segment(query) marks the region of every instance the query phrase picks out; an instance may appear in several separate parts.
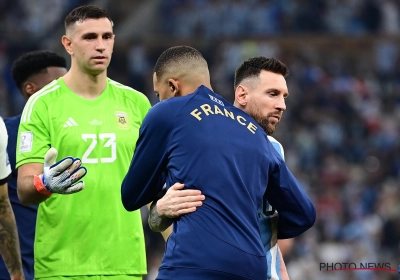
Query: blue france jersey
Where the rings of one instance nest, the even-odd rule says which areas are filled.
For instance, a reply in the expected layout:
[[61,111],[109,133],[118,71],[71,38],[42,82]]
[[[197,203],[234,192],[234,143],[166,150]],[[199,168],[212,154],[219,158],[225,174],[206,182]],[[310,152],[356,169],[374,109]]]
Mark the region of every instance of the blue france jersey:
[[[16,147],[18,131],[21,115],[10,118],[6,118],[5,122],[9,136],[7,149],[9,157],[12,172],[12,176],[8,182],[8,191],[9,197],[15,217],[16,221],[21,250],[22,264],[26,280],[34,280],[33,265],[33,249],[36,221],[37,206],[23,206],[20,202],[17,195],[17,170],[15,169],[16,161]],[[2,259],[0,257],[0,279],[10,279],[9,274]]]
[[[278,222],[278,212],[270,205],[266,199],[264,199],[262,207],[258,209],[259,217],[261,238],[263,243],[266,255],[267,262],[268,268],[268,273],[267,280],[278,280],[282,279],[280,271],[281,262],[280,261],[280,254],[278,249],[277,240],[277,236],[278,230],[277,226]],[[271,136],[267,136],[273,146],[284,160],[284,151],[282,146],[276,139]]]
[[[298,194],[287,196],[287,189],[299,184],[290,172],[262,129],[251,117],[202,85],[194,93],[184,97],[173,98],[159,103],[151,109],[143,122],[132,163],[122,185],[122,201],[126,209],[130,211],[137,210],[155,199],[166,181],[167,188],[178,182],[185,182],[185,188],[201,190],[206,198],[202,206],[195,212],[181,217],[174,222],[173,232],[168,240],[164,257],[159,270],[158,279],[267,279],[267,272],[264,249],[260,236],[257,208],[261,207],[264,192],[269,201],[274,201],[274,206],[281,214],[282,218],[278,223],[279,235],[290,236],[307,227],[315,221],[315,211],[312,205],[301,205],[297,199]],[[295,210],[299,212],[309,211],[311,219],[301,221]]]

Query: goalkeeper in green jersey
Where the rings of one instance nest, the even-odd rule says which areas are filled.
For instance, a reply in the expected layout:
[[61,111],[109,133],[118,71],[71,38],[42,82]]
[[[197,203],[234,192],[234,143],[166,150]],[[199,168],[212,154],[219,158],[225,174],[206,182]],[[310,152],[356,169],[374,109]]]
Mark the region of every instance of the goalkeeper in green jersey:
[[22,115],[17,144],[18,192],[22,204],[39,204],[34,248],[35,260],[35,279],[99,279],[140,279],[147,273],[144,238],[140,211],[127,212],[122,205],[120,197],[120,186],[129,166],[133,154],[141,123],[151,106],[145,95],[119,83],[107,78],[107,68],[110,62],[114,44],[113,23],[107,12],[96,6],[88,5],[75,8],[65,19],[65,34],[62,38],[62,43],[71,58],[71,67],[65,75],[47,85],[28,100]]

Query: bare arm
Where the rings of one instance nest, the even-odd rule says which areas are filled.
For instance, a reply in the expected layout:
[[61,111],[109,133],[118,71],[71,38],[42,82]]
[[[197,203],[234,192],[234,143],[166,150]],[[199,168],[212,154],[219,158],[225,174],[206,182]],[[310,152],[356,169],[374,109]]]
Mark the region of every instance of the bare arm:
[[0,253],[9,272],[12,280],[24,279],[24,274],[23,274],[18,236],[16,224],[14,215],[8,196],[8,187],[7,183],[0,186]]
[[168,217],[162,218],[160,217],[157,212],[157,201],[158,200],[154,201],[150,204],[148,204],[149,212],[148,223],[151,230],[156,232],[160,232],[166,242],[171,232],[172,234],[172,227],[173,219],[167,218]]
[[278,242],[279,248],[281,251],[282,255],[288,255],[292,249],[294,241],[294,239],[292,238],[288,239],[279,239]]
[[169,188],[165,195],[158,200],[153,201],[150,207],[150,212],[148,222],[151,229],[157,232],[162,232],[164,239],[166,240],[173,230],[171,226],[174,219],[182,215],[194,212],[198,207],[202,205],[202,202],[205,198],[200,191],[191,189],[183,190],[184,184],[176,183]]
[[34,204],[38,204],[46,200],[49,197],[42,194],[37,191],[34,185],[34,175],[40,175],[43,171],[43,164],[39,163],[28,163],[19,167],[18,170],[17,189],[18,197],[22,204],[26,206]]
[[286,267],[285,262],[284,262],[282,254],[280,250],[279,245],[278,247],[280,258],[280,273],[282,277],[282,280],[290,280]]
[[[152,202],[149,209],[150,211],[148,221],[151,230],[157,232],[162,232],[168,229],[172,224],[174,219],[166,217],[162,217],[158,214],[157,209],[157,204],[158,200]],[[164,239],[166,240],[165,236]]]

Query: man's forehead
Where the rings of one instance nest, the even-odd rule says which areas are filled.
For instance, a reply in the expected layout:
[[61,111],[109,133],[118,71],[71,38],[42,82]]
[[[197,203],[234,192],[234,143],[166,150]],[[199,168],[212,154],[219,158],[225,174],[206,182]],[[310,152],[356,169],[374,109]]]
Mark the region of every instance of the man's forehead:
[[260,81],[263,86],[267,86],[271,88],[275,88],[280,90],[281,91],[288,91],[287,86],[286,80],[284,76],[280,74],[267,71],[261,71],[260,76]]
[[153,74],[153,88],[155,92],[158,92],[159,82],[157,78],[157,76],[155,72]]
[[113,29],[112,24],[108,18],[100,18],[98,19],[87,19],[80,21],[75,22],[75,23],[68,28],[67,32],[71,32],[72,34],[77,33],[98,33],[113,32]]
[[282,74],[276,73],[270,71],[262,70],[260,73],[259,77],[262,79],[266,79],[271,81],[282,82],[286,82],[285,78]]
[[154,71],[153,76],[153,82],[154,86],[157,86],[155,85],[159,83],[159,79],[156,73]]
[[155,72],[153,72],[153,79],[154,81],[158,81],[157,73]]

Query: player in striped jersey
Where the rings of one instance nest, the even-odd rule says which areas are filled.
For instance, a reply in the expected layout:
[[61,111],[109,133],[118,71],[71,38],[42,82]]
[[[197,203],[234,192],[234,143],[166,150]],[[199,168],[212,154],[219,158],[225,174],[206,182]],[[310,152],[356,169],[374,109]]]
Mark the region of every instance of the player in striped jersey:
[[[241,104],[239,96],[247,91],[257,95],[258,93],[257,104],[255,105],[265,108],[269,108],[270,112],[269,117],[266,122],[262,123],[261,125],[269,136],[268,137],[275,148],[284,160],[284,153],[282,145],[271,136],[275,130],[282,116],[284,110],[286,110],[285,100],[288,96],[284,96],[282,90],[275,85],[279,85],[278,81],[275,77],[271,76],[267,79],[263,77],[263,71],[268,71],[269,59],[264,57],[255,57],[247,60],[240,65],[235,72],[234,84],[235,92],[235,104],[244,110],[258,110],[246,104]],[[277,239],[279,238],[278,225],[279,220],[277,211],[271,206],[264,196],[263,204],[259,211],[260,231],[266,254],[268,268],[268,280],[289,279],[284,262],[277,243]],[[262,95],[268,96],[264,99]]]
[[[277,235],[278,233],[277,228],[278,220],[279,216],[277,211],[270,205],[266,199],[264,199],[262,207],[258,211],[260,228],[261,238],[265,249],[268,267],[268,276],[267,280],[288,280],[289,278],[284,261],[279,248],[277,240]],[[284,160],[284,150],[282,145],[272,136],[268,135],[268,138],[276,150],[281,156]]]
[[[235,83],[236,97],[245,94],[250,91],[254,93],[266,96],[267,98],[258,97],[255,103],[251,105],[245,104],[236,98],[235,105],[245,111],[252,110],[258,111],[257,106],[269,107],[271,112],[268,122],[265,122],[261,125],[269,135],[268,137],[274,147],[284,160],[284,151],[282,145],[274,138],[270,136],[275,130],[284,110],[286,109],[284,92],[277,87],[277,81],[273,79],[265,79],[259,76],[262,71],[269,71],[268,64],[272,59],[261,57],[255,57],[246,61],[236,70],[235,77]],[[197,207],[201,206],[204,196],[197,190],[183,190],[184,184],[176,184],[168,190],[165,196],[152,205],[149,220],[150,227],[155,231],[164,230],[170,225],[171,219],[195,211]],[[278,213],[270,205],[267,200],[264,200],[263,205],[259,210],[259,218],[261,235],[266,254],[268,269],[268,280],[284,280],[289,279],[284,262],[277,243],[278,235],[277,229],[278,221]],[[164,218],[160,219],[159,214]]]

